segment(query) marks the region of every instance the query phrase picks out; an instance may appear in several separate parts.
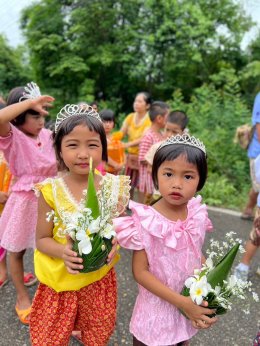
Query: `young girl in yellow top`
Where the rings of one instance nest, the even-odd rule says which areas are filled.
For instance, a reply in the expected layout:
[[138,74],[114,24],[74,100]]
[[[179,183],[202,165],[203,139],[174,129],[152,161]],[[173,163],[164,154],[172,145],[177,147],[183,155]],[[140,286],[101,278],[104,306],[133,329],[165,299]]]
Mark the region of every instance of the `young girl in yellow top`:
[[[86,345],[106,345],[115,327],[117,293],[115,272],[113,267],[118,260],[118,253],[113,257],[113,248],[109,255],[111,261],[92,273],[82,273],[78,272],[83,268],[82,260],[71,248],[71,242],[67,239],[62,231],[64,224],[62,218],[63,212],[72,217],[82,208],[83,193],[87,186],[88,180],[90,157],[93,161],[93,168],[97,167],[101,162],[107,160],[107,145],[105,131],[99,115],[90,106],[83,109],[76,105],[67,105],[60,112],[57,117],[54,136],[54,146],[58,160],[67,168],[68,174],[62,177],[48,179],[35,187],[40,193],[38,219],[36,234],[35,271],[40,283],[33,302],[30,318],[30,332],[32,345],[67,345],[73,330],[81,331],[82,342]],[[95,185],[97,190],[101,190],[107,201],[114,206],[111,218],[119,216],[119,207],[121,210],[128,204],[129,186],[129,178],[125,176],[116,176],[107,173],[104,177],[95,174]],[[55,214],[55,221],[48,221],[45,215],[51,212]]]

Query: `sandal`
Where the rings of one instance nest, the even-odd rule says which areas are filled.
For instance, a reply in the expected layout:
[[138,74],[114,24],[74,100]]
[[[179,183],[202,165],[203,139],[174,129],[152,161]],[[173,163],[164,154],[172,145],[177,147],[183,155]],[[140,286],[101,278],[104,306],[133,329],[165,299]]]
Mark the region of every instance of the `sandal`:
[[5,285],[8,283],[8,279],[4,279],[6,280],[0,280],[0,289]]
[[81,332],[75,331],[73,331],[71,335],[72,338],[77,341],[80,345],[84,345],[81,338]]
[[251,214],[250,214],[245,213],[241,214],[241,219],[244,220],[253,221],[254,220],[254,216]]
[[32,273],[26,273],[28,274],[24,275],[24,285],[28,287],[29,287],[37,283],[38,280],[37,279]]
[[18,317],[21,323],[25,325],[29,325],[29,318],[28,318],[31,312],[31,306],[28,308],[23,310],[19,309],[16,305],[15,308],[15,309]]

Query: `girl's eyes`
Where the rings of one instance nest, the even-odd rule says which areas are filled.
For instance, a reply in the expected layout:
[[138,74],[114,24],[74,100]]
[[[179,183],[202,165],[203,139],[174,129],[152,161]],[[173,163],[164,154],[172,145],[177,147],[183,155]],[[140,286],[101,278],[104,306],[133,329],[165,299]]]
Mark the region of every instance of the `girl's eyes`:
[[[193,176],[188,174],[186,175],[184,175],[184,177],[186,180],[190,180],[193,179]],[[173,173],[167,172],[163,174],[165,176],[169,178],[173,176]]]
[[168,172],[163,174],[163,175],[167,177],[171,177],[173,174]]
[[[89,144],[90,149],[91,148],[93,148],[100,147],[96,144]],[[77,144],[68,144],[67,147],[69,147],[73,148],[77,147]]]
[[189,180],[193,178],[191,175],[185,175],[185,179]]

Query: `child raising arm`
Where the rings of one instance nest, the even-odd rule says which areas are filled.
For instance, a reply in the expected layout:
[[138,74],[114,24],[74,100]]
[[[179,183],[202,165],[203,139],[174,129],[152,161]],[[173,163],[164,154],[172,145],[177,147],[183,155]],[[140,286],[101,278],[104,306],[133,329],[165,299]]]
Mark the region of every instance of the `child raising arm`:
[[31,307],[31,300],[25,285],[24,279],[23,260],[24,255],[27,249],[35,247],[35,231],[37,219],[37,200],[32,189],[35,184],[57,174],[57,168],[55,154],[53,149],[50,131],[44,128],[45,116],[49,113],[45,110],[55,100],[50,96],[41,96],[38,86],[32,82],[23,87],[15,87],[9,94],[7,101],[7,106],[0,110],[0,150],[2,151],[9,166],[10,172],[16,177],[15,182],[12,186],[12,191],[5,205],[0,221],[0,246],[9,251],[10,267],[10,271],[16,292],[16,297],[15,310],[20,321],[25,324],[29,324],[29,320]]
[[215,323],[216,319],[207,316],[214,314],[214,310],[208,309],[205,300],[201,307],[192,302],[191,297],[185,297],[180,294],[186,279],[193,274],[195,268],[200,268],[204,259],[201,251],[206,231],[212,230],[212,226],[208,216],[206,206],[201,203],[201,196],[194,197],[197,191],[201,190],[206,180],[207,170],[206,152],[203,144],[194,137],[186,135],[178,135],[169,138],[161,144],[154,157],[152,175],[155,188],[159,189],[162,198],[152,206],[146,206],[130,201],[131,216],[121,217],[114,220],[119,244],[126,248],[134,250],[132,264],[134,277],[138,284],[139,290],[130,325],[130,330],[134,338],[134,345],[147,345],[152,346],[185,344],[196,333],[196,329],[207,329]]

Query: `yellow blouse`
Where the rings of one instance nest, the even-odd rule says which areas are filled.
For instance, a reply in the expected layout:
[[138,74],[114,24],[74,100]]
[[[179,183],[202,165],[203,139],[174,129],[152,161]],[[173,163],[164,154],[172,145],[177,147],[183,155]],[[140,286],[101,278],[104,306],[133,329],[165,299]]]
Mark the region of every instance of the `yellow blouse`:
[[[116,263],[120,257],[118,253],[111,263],[104,266],[96,271],[88,273],[80,273],[75,275],[69,274],[62,259],[48,256],[36,249],[34,255],[35,272],[37,277],[40,282],[52,288],[57,292],[66,291],[77,290],[103,278]],[[63,178],[48,178],[42,183],[36,186],[36,193],[40,191],[48,204],[58,217],[65,211],[72,214],[77,212],[79,205],[70,192]],[[128,202],[129,197],[129,177],[123,176],[115,176],[110,174],[106,174],[101,181],[101,188],[106,187],[105,195],[109,200],[115,206],[112,217],[116,217],[124,209]],[[65,227],[60,220],[56,225],[54,222],[53,235],[53,239],[62,244],[66,244],[66,238],[62,231]]]
[[[136,113],[130,113],[126,118],[123,123],[127,125],[127,129],[128,141],[131,142],[138,139],[142,137],[145,132],[151,125],[151,121],[148,112],[138,125],[136,123]],[[128,147],[128,151],[131,155],[132,154],[138,155],[139,147],[139,146]]]

